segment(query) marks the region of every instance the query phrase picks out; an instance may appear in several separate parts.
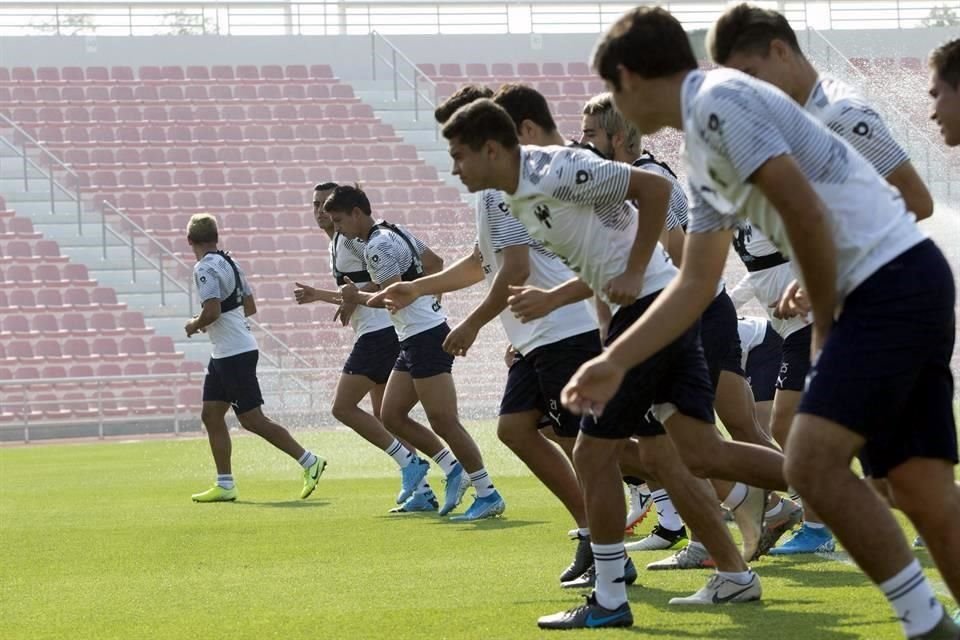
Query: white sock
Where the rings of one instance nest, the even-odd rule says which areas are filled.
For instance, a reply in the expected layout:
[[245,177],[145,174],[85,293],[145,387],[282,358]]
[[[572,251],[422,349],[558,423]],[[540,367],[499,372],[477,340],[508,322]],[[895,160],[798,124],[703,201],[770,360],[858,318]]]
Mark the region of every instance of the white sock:
[[307,469],[317,462],[317,457],[313,453],[308,450],[305,450],[304,454],[298,459],[298,463],[305,469]]
[[412,462],[413,457],[410,451],[398,440],[394,439],[392,443],[384,450],[387,454],[393,458],[400,468],[405,468]]
[[432,458],[441,469],[445,475],[449,475],[454,469],[457,464],[457,460],[448,448],[444,448],[434,456]]
[[479,498],[483,498],[492,494],[495,489],[493,483],[485,469],[482,467],[477,471],[469,474],[470,479],[476,491]]
[[740,572],[726,572],[718,571],[717,574],[739,585],[746,585],[750,583],[752,579],[753,573],[751,570]]
[[591,543],[596,570],[596,579],[595,594],[597,602],[603,607],[609,609],[615,609],[627,602],[626,585],[624,578],[624,570],[626,555],[623,542],[612,544],[601,544]]
[[818,530],[825,529],[826,525],[823,523],[810,522],[804,521],[803,526],[813,529]]
[[659,525],[664,528],[673,531],[679,530],[683,527],[683,523],[667,492],[663,488],[652,492],[652,498],[656,507]]
[[235,487],[234,479],[232,474],[218,474],[217,476],[216,485],[222,488],[227,490],[232,489]]
[[415,491],[416,494],[431,493],[432,490],[426,478],[421,480],[417,487]]
[[943,616],[943,609],[926,578],[918,561],[915,559],[892,578],[880,584],[880,588],[894,609],[907,637],[912,637],[926,633],[935,627]]
[[745,484],[737,482],[733,487],[730,492],[722,502],[723,507],[724,507],[730,511],[735,511],[745,500],[748,494],[748,488]]

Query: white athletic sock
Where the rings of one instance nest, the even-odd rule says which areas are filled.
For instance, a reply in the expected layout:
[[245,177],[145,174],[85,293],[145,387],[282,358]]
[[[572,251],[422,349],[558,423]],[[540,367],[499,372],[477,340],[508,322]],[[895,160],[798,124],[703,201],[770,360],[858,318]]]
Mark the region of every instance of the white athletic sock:
[[888,600],[893,607],[907,637],[912,637],[928,632],[938,624],[943,615],[943,609],[926,578],[918,561],[915,559],[895,576],[879,585]]
[[804,521],[803,526],[813,529],[818,530],[826,528],[826,525],[823,523],[810,522]]
[[718,571],[717,574],[737,584],[744,585],[749,584],[752,579],[753,573],[750,569],[743,572],[726,572]]
[[722,502],[723,507],[731,511],[735,511],[745,500],[748,494],[748,488],[745,484],[737,482],[733,487],[730,492]]
[[784,503],[782,499],[777,502],[775,506],[768,510],[765,514],[765,518],[771,518],[776,516],[780,514],[783,509]]
[[313,453],[308,450],[305,450],[304,454],[298,459],[298,463],[305,469],[307,469],[317,462],[317,457]]
[[449,475],[453,470],[457,464],[457,460],[448,448],[444,448],[434,456],[432,458],[434,461],[441,469],[445,475]]
[[393,458],[400,468],[405,468],[412,462],[413,458],[412,454],[399,440],[395,439],[384,451]]
[[235,487],[234,479],[232,474],[218,474],[217,476],[216,485],[222,488],[227,490],[232,489]]
[[624,571],[626,556],[623,541],[613,544],[601,544],[591,543],[596,570],[595,596],[598,603],[606,609],[616,609],[627,601],[626,586],[624,578]]
[[656,507],[659,525],[664,528],[673,531],[680,530],[683,526],[683,522],[665,489],[659,489],[652,492],[652,498]]
[[486,497],[492,494],[495,489],[493,483],[485,469],[482,467],[477,471],[469,474],[470,479],[477,493],[477,497],[482,498]]

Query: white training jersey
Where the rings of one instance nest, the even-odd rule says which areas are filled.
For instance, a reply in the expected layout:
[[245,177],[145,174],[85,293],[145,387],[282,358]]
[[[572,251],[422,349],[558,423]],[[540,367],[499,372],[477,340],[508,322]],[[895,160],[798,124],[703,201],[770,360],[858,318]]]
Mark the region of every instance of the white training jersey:
[[685,227],[688,222],[688,199],[681,183],[674,174],[658,161],[649,152],[645,152],[632,164],[636,168],[659,175],[669,180],[672,186],[666,223],[667,230],[671,230],[677,227]]
[[[526,246],[529,250],[530,271],[526,284],[543,289],[550,289],[577,277],[560,259],[531,237],[524,226],[512,216],[501,192],[494,190],[484,190],[477,194],[476,218],[478,235],[477,242],[483,265],[484,276],[489,287],[503,265],[503,250],[511,246]],[[544,317],[524,324],[512,314],[509,308],[499,314],[506,334],[515,350],[525,355],[539,347],[597,329],[598,325],[594,307],[586,300],[561,307]]]
[[693,233],[735,228],[744,219],[762,231],[788,260],[793,254],[783,223],[764,195],[749,182],[753,173],[769,160],[780,155],[791,155],[826,206],[837,252],[837,279],[838,303],[882,266],[925,239],[905,207],[902,198],[849,143],[841,139],[775,87],[732,69],[690,72],[683,82],[682,101],[685,137],[684,155],[693,199],[690,228]]
[[[237,269],[240,275],[240,284],[237,283],[234,271],[227,259],[215,252],[211,252],[204,255],[194,266],[194,279],[201,305],[207,301],[215,299],[222,302],[228,299],[238,286],[244,296],[252,295],[252,292],[238,264]],[[205,331],[210,340],[212,347],[211,357],[215,359],[225,358],[259,349],[245,316],[243,306],[221,313],[218,319],[206,327]]]
[[[628,164],[604,160],[590,150],[557,146],[538,147],[522,146],[521,151],[521,166],[518,187],[514,194],[503,194],[512,215],[518,219],[533,237],[558,256],[608,304],[615,314],[618,307],[611,304],[604,291],[608,282],[624,272],[636,236],[638,212],[626,199],[632,167]],[[641,297],[652,294],[663,289],[678,271],[661,245],[657,242],[645,272]]]
[[[420,257],[427,248],[425,244],[404,228],[398,227],[400,233],[381,227],[375,227],[364,244],[364,254],[367,269],[374,283],[381,285],[392,278],[402,276],[420,262]],[[423,296],[410,305],[389,315],[400,341],[404,340],[442,324],[446,319],[439,302],[432,296]],[[410,244],[415,248],[416,253],[412,252]],[[403,234],[406,238],[401,237],[399,233]]]
[[750,351],[760,345],[765,339],[768,326],[768,322],[767,318],[751,316],[738,318],[738,329],[742,350],[741,363],[741,367],[745,370]]
[[[367,271],[364,259],[364,244],[355,239],[350,239],[337,232],[331,242],[331,266],[334,273],[338,272],[346,274],[357,272]],[[363,305],[358,305],[351,317],[350,324],[357,337],[392,326],[389,312],[384,309],[371,308]]]

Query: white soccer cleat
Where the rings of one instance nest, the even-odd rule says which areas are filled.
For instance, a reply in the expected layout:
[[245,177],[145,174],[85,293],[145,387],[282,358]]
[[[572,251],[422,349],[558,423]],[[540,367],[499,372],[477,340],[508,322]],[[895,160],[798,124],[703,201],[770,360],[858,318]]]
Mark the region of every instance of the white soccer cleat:
[[764,529],[764,517],[766,509],[766,491],[755,487],[748,486],[746,497],[733,513],[735,521],[741,533],[742,541],[742,556],[746,562],[752,561],[757,555]]
[[652,504],[652,496],[650,492],[643,490],[644,485],[638,485],[628,484],[629,506],[629,511],[626,518],[625,531],[632,532],[633,529],[643,521],[649,512]]
[[762,594],[762,589],[759,578],[756,574],[750,571],[751,579],[747,584],[740,584],[716,574],[710,578],[707,585],[689,597],[674,598],[670,599],[669,604],[674,605],[716,605],[760,601]]

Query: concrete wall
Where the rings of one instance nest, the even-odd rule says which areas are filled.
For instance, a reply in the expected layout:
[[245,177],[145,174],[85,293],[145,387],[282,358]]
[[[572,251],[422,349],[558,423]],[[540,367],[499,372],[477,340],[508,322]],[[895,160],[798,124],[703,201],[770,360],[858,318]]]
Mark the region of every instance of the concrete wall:
[[[340,76],[349,80],[367,80],[371,74],[371,40],[369,36],[251,36],[51,37],[0,38],[0,66],[90,66],[180,64],[250,64],[331,63]],[[444,35],[440,36],[402,35],[392,36],[391,40],[415,62],[455,62],[558,61],[587,60],[597,36],[593,34],[520,34],[516,35]],[[848,56],[925,56],[932,47],[958,34],[956,28],[939,29],[832,31],[821,32]]]

